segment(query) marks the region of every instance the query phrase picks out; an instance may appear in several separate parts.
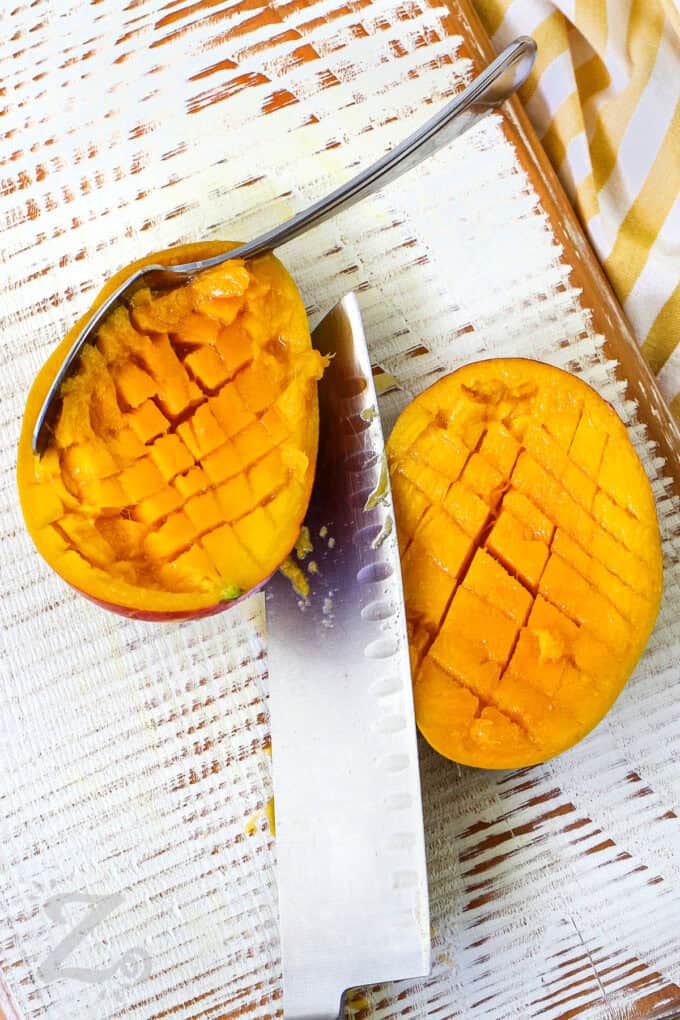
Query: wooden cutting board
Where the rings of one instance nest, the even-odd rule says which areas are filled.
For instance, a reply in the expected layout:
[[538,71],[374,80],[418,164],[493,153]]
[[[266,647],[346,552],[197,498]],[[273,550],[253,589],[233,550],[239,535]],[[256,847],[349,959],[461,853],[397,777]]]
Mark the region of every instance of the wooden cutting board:
[[[245,237],[290,215],[399,141],[492,56],[491,45],[467,0],[196,0],[33,0],[4,14],[2,182],[3,251],[0,479],[0,571],[3,581],[0,707],[0,1005],[12,1019],[89,1020],[282,1016],[274,870],[276,848],[265,813],[271,790],[268,738],[266,649],[260,600],[208,621],[153,627],[107,615],[65,589],[36,556],[22,528],[13,481],[14,453],[25,392],[39,365],[106,276],[145,251],[200,237]],[[667,591],[659,625],[638,671],[606,721],[574,750],[543,766],[509,774],[460,769],[420,745],[432,910],[433,973],[429,980],[360,990],[349,997],[345,1014],[359,1018],[441,1017],[646,1020],[680,1014],[680,861],[677,680],[680,673],[680,437],[594,256],[518,102],[504,111],[405,181],[280,253],[301,286],[313,323],[349,288],[359,293],[381,393],[381,413],[388,429],[407,400],[442,372],[472,358],[511,353],[541,357],[583,374],[623,415],[653,480],[664,539]],[[121,897],[67,962],[103,974],[126,955],[131,967],[90,983],[74,975],[45,977],[45,964],[66,932],[45,911],[51,895]],[[371,924],[357,903],[357,925]]]

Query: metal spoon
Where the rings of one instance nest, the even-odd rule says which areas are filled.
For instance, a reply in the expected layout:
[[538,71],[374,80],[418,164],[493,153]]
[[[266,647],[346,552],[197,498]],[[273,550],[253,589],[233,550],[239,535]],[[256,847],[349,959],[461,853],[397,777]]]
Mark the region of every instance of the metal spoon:
[[520,37],[510,45],[439,112],[403,141],[369,167],[303,211],[248,243],[213,257],[173,266],[147,265],[131,275],[91,316],[72,344],[48,391],[36,420],[32,437],[32,451],[41,455],[47,444],[52,416],[58,406],[57,397],[62,383],[74,365],[84,344],[91,340],[97,327],[113,306],[124,302],[131,290],[144,286],[159,290],[180,286],[200,272],[236,258],[249,260],[273,250],[379,190],[463,133],[485,115],[498,107],[526,81],[535,61],[536,45],[530,37]]

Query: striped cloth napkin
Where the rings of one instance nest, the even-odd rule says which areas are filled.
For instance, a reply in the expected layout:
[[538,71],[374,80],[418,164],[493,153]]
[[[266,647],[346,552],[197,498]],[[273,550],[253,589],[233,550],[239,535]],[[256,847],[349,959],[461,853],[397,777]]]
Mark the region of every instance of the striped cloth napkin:
[[539,45],[536,66],[520,94],[534,126],[573,203],[675,415],[680,421],[680,0],[474,0],[479,13],[497,49],[519,34],[531,34]]

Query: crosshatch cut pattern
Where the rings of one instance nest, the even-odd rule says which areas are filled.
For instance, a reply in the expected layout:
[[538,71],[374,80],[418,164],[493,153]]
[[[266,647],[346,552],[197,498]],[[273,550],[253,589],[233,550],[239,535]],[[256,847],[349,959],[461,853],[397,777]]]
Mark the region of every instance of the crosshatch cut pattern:
[[638,659],[655,621],[661,592],[662,568],[654,502],[642,468],[619,420],[589,387],[551,366],[515,359],[470,364],[432,385],[405,409],[392,432],[387,448],[404,569],[404,588],[418,726],[431,745],[457,762],[481,767],[510,768],[545,761],[575,744],[604,715]]
[[[280,965],[276,931],[275,844],[264,817],[251,824],[270,798],[265,630],[258,597],[219,617],[185,624],[150,625],[109,616],[68,590],[37,557],[21,523],[14,482],[15,451],[25,394],[39,366],[108,274],[147,251],[202,238],[245,238],[291,214],[385,150],[463,83],[488,50],[468,5],[427,0],[316,0],[286,3],[239,0],[132,0],[128,3],[34,0],[5,11],[2,50],[2,326],[0,501],[2,604],[0,955],[6,1012],[28,1019],[281,1016]],[[445,371],[477,358],[521,353],[576,371],[614,405],[627,423],[657,497],[665,556],[665,596],[658,625],[636,674],[606,720],[582,744],[555,760],[522,772],[488,773],[457,768],[421,746],[432,911],[433,971],[428,981],[367,988],[348,1002],[347,1014],[363,1017],[667,1018],[680,1009],[679,873],[677,743],[680,721],[675,691],[680,653],[680,516],[670,455],[676,438],[588,251],[520,114],[493,117],[412,176],[281,252],[302,291],[313,322],[350,288],[358,292],[382,394],[381,410],[387,431],[407,401]],[[100,983],[45,977],[45,964],[66,932],[44,909],[51,896],[120,894],[123,900],[73,952],[72,966],[112,972]],[[371,924],[356,904],[357,924]]]

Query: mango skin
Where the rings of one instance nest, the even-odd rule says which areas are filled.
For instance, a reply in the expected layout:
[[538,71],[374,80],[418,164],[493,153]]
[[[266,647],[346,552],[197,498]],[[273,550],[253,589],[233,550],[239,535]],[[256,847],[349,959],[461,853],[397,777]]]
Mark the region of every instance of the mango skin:
[[[49,548],[44,547],[28,493],[35,481],[34,458],[31,448],[31,437],[37,415],[50,383],[72,344],[73,339],[91,315],[117,287],[138,269],[150,264],[172,265],[209,257],[227,251],[241,243],[232,240],[190,243],[151,253],[120,270],[105,285],[97,295],[88,311],[78,320],[48,358],[34,381],[27,398],[18,447],[17,466],[17,487],[26,526],[40,554],[67,583],[90,601],[103,608],[129,618],[158,622],[193,619],[213,615],[235,606],[261,589],[280,564],[274,562],[270,571],[256,584],[238,596],[216,601],[214,596],[154,590],[131,592],[130,587],[105,578],[100,583],[92,584],[92,579],[75,576],[60,568]],[[318,404],[315,386],[306,405],[308,469],[304,481],[304,500],[296,519],[289,522],[290,542],[287,554],[297,538],[311,493],[315,472],[318,437]],[[277,267],[283,287],[292,295],[291,314],[294,330],[311,344],[307,319],[303,304],[294,283],[280,262],[272,256],[265,256]]]

